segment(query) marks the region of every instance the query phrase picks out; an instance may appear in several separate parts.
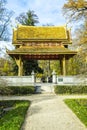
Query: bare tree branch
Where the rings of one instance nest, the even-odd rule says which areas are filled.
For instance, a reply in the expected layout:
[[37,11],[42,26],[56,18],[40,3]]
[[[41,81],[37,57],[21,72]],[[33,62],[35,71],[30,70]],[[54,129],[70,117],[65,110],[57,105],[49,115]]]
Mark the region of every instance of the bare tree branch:
[[13,11],[8,11],[10,10],[6,9],[5,5],[6,7],[6,2],[8,1],[4,0],[0,0],[0,40],[4,40],[6,37],[8,33],[8,26],[10,22],[11,18],[13,14]]

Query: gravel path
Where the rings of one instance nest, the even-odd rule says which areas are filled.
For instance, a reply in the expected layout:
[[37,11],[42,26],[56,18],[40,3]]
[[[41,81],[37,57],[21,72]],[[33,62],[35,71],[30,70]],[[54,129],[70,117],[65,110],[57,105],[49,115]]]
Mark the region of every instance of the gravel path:
[[26,117],[25,121],[23,125],[22,130],[87,130],[87,129],[76,116],[66,105],[63,101],[64,99],[69,98],[87,98],[87,95],[82,96],[78,95],[68,96],[57,96],[53,94],[36,94],[38,95],[19,97],[0,97],[1,100],[12,99],[12,100],[17,99],[23,100],[22,99],[26,100],[31,100],[31,106],[28,111]]

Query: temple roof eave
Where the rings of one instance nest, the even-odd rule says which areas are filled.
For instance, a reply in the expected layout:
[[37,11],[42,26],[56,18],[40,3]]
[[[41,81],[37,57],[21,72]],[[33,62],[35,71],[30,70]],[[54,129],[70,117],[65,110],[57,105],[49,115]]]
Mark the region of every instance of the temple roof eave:
[[72,55],[76,55],[77,53],[77,51],[69,51],[71,50],[65,52],[61,51],[62,52],[58,51],[53,51],[55,52],[48,51],[40,52],[42,51],[31,52],[33,51],[27,52],[20,52],[8,51],[6,52],[10,55],[70,55],[68,54]]
[[72,57],[77,54],[77,51],[73,51],[68,49],[69,48],[59,47],[53,47],[55,48],[49,47],[50,48],[46,47],[42,48],[44,47],[35,47],[35,48],[31,46],[32,47],[24,47],[18,48],[12,51],[7,51],[7,52],[12,58],[16,57],[17,59],[19,56],[23,56],[21,57],[24,58],[28,57],[28,59],[35,59],[40,60],[38,59],[42,60],[41,59],[47,60],[45,59],[50,59],[51,60],[52,59],[54,60],[57,59],[55,60],[60,59],[65,55],[66,57],[66,59],[68,59]]
[[77,54],[78,53],[74,52],[72,53],[50,53],[52,54],[48,53],[49,54],[44,53],[40,54],[42,53],[35,54],[29,53],[31,54],[27,53],[26,54],[24,53],[19,53],[21,54],[16,53],[18,54],[9,53],[9,54],[13,59],[14,57],[17,58],[20,56],[23,58],[21,59],[29,59],[42,60],[58,60],[63,58],[65,54],[66,60],[67,60],[71,58]]
[[47,54],[49,53],[50,54],[54,53],[52,54],[60,54],[58,53],[63,54],[75,53],[76,55],[77,51],[73,51],[69,49],[64,47],[65,46],[59,45],[57,46],[21,46],[21,47],[11,51],[8,51],[9,54],[32,54],[30,53],[35,54],[40,54],[38,53],[42,54],[44,53]]
[[44,42],[42,43],[49,42],[54,42],[61,43],[61,41],[63,45],[73,44],[72,43],[72,41],[70,41],[62,39],[61,40],[57,39],[28,39],[26,40],[18,40],[14,42],[11,43],[14,45],[20,45],[25,44],[26,46],[26,42],[30,43],[35,42],[37,45],[37,42]]

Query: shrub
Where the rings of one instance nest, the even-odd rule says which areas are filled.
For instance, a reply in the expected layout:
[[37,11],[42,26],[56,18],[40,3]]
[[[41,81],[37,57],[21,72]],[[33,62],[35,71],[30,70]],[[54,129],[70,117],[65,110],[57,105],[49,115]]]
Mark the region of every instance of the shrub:
[[74,86],[70,85],[59,85],[55,86],[55,89],[54,90],[56,94],[84,94],[82,93],[87,94],[87,86],[81,86],[83,85],[79,86],[81,85]]
[[11,86],[7,86],[5,87],[0,87],[0,95],[22,95],[31,94],[35,93],[35,89],[34,86],[15,86],[9,87]]

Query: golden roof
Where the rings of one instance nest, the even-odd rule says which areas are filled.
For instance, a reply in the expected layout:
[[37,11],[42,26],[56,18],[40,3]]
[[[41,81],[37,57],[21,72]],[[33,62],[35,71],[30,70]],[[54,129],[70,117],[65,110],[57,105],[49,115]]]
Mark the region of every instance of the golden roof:
[[37,55],[41,54],[39,55],[44,55],[51,54],[49,55],[56,54],[70,54],[74,55],[78,53],[76,51],[72,51],[66,48],[57,46],[51,47],[42,47],[34,46],[36,47],[30,46],[31,47],[27,46],[29,47],[24,46],[19,48],[18,48],[14,50],[6,52],[10,55],[16,55],[14,54],[19,55],[26,55],[26,54],[30,55],[34,54],[33,55],[37,54]]
[[35,40],[35,41],[40,40],[46,41],[47,40],[58,40],[62,41],[64,40],[68,40],[69,43],[70,41],[70,34],[69,30],[67,30],[66,26],[40,26],[42,27],[36,26],[28,26],[20,25],[22,26],[18,26],[18,27],[15,31],[14,29],[13,36],[13,44],[18,43],[18,41],[24,41],[22,40],[26,41],[26,40],[30,41]]

